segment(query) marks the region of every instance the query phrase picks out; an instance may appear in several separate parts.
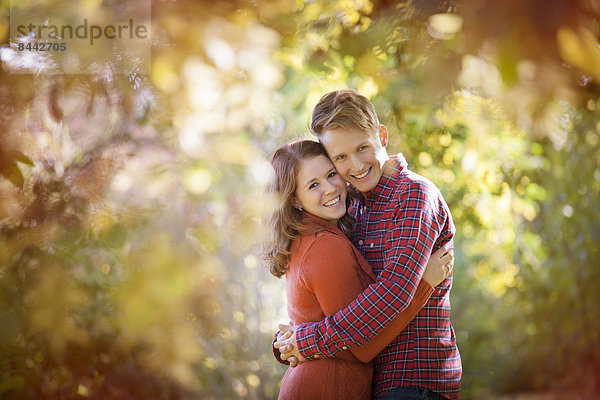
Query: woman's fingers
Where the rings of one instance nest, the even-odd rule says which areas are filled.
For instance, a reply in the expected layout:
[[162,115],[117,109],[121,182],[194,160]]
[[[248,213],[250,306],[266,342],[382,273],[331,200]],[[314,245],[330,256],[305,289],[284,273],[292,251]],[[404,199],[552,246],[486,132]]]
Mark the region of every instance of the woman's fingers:
[[282,332],[280,331],[277,336],[277,339],[278,341],[281,340],[289,339],[293,333],[292,331]]
[[443,255],[440,259],[441,263],[446,264],[451,264],[453,267],[454,261],[454,255],[452,250],[447,253]]

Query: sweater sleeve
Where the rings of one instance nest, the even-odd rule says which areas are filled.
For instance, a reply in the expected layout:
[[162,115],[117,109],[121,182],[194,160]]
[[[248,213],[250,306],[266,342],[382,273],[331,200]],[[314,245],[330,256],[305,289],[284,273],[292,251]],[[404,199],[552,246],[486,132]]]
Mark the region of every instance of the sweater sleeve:
[[[302,263],[302,271],[301,278],[306,286],[316,297],[325,316],[332,315],[352,302],[364,289],[364,285],[359,278],[360,268],[352,250],[350,242],[345,238],[328,233],[324,233],[311,247],[307,252]],[[357,360],[348,352],[342,351],[335,356],[337,357]]]

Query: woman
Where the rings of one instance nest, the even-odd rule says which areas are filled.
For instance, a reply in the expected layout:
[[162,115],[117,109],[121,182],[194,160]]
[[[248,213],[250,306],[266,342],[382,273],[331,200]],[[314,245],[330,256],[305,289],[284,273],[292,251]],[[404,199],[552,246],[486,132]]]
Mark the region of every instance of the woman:
[[[272,274],[277,277],[286,276],[286,292],[288,299],[288,313],[294,325],[304,322],[319,321],[343,308],[356,298],[375,278],[370,266],[348,238],[351,234],[353,220],[346,211],[352,200],[347,191],[345,182],[341,179],[319,143],[311,140],[302,140],[287,144],[276,151],[271,162],[276,173],[270,190],[279,197],[279,203],[269,220],[271,237],[267,243],[265,257]],[[335,358],[307,362],[288,369],[282,381],[279,399],[370,399],[373,368],[369,361],[403,330],[424,305],[436,286],[446,278],[448,271],[443,266],[452,261],[452,254],[443,255],[443,248],[432,255],[410,306],[399,314],[377,337],[363,346],[340,352]]]

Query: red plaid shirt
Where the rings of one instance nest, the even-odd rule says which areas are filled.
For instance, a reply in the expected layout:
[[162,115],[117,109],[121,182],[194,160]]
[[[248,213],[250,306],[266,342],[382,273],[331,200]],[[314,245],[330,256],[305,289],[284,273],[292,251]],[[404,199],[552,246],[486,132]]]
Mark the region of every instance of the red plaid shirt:
[[[411,302],[431,253],[453,238],[455,230],[449,210],[439,190],[428,180],[408,170],[404,157],[400,154],[392,157],[385,164],[382,177],[376,187],[365,195],[366,199],[350,211],[357,217],[353,241],[372,266],[378,281],[371,285],[354,301],[344,309],[318,323],[301,324],[297,331],[297,345],[302,355],[308,359],[332,357],[346,347],[361,345],[377,335],[388,322]],[[459,399],[462,368],[453,328],[450,321],[450,304],[449,297],[452,281],[452,275],[436,288],[430,299],[404,331],[375,358],[374,397],[378,398],[394,388],[404,386],[423,386],[450,399]]]

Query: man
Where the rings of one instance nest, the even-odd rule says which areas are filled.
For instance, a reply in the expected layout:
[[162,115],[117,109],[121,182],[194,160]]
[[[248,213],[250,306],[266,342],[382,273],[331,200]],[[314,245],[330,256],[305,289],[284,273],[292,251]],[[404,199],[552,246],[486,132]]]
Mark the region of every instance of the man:
[[[293,332],[281,337],[274,347],[281,349],[283,360],[292,356],[302,361],[334,356],[340,351],[368,342],[390,321],[411,302],[431,253],[453,239],[455,230],[449,210],[440,192],[431,182],[407,169],[407,163],[401,154],[389,157],[386,150],[388,135],[386,127],[380,124],[371,101],[354,90],[340,90],[326,94],[314,108],[311,129],[318,137],[342,178],[363,194],[363,201],[350,211],[356,218],[353,242],[373,267],[378,280],[346,308],[320,322],[290,327]],[[438,286],[428,302],[405,330],[375,358],[374,399],[459,399],[462,368],[453,328],[450,322],[450,307],[449,296],[452,276]]]

